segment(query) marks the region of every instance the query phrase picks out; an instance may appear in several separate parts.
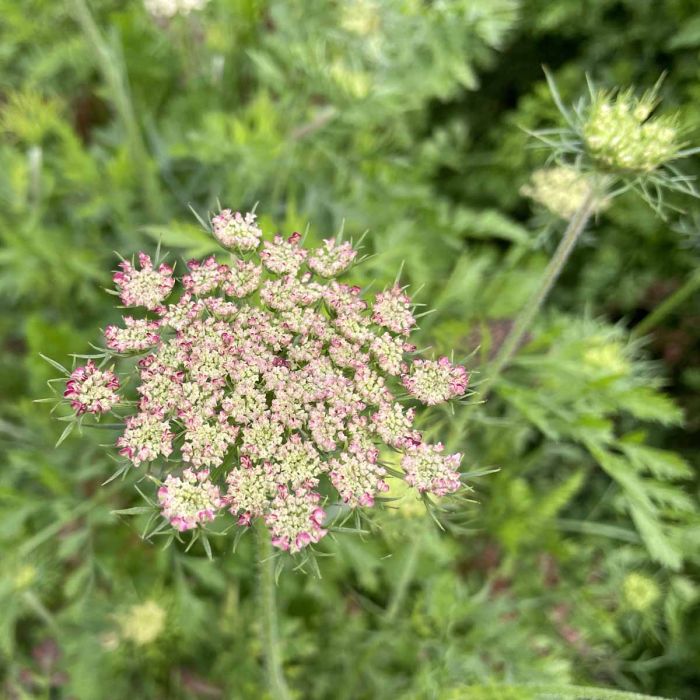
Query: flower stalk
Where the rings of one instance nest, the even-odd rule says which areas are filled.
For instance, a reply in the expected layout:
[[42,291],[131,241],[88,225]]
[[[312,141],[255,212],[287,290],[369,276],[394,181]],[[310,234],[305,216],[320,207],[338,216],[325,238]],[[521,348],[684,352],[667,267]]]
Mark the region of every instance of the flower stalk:
[[522,340],[561,273],[580,236],[585,229],[596,208],[597,195],[596,188],[591,188],[571,219],[561,240],[545,271],[538,287],[519,314],[494,359],[491,371],[481,389],[481,398],[486,399],[496,381],[512,360]]
[[275,561],[269,532],[261,522],[256,528],[261,611],[263,635],[262,633],[264,660],[268,686],[272,697],[276,700],[291,700],[291,695],[284,676],[281,653],[276,592]]

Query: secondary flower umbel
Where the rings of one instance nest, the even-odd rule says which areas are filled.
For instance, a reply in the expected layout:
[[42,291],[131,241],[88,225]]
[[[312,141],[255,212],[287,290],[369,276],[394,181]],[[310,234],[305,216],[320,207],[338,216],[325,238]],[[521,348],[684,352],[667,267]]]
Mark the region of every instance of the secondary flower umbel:
[[[363,299],[360,289],[332,279],[348,270],[357,254],[350,244],[329,240],[316,250],[306,250],[298,233],[260,242],[262,234],[253,215],[224,210],[212,219],[213,235],[232,252],[226,262],[215,257],[188,263],[177,292],[172,268],[162,263],[156,268],[148,255],[139,254],[139,270],[126,261],[114,278],[123,304],[143,307],[144,313],[124,316],[123,326],[109,326],[105,332],[107,347],[121,354],[141,356],[136,365],[136,412],[124,419],[124,432],[116,441],[122,455],[139,469],[146,465],[163,480],[157,495],[163,515],[178,532],[201,527],[230,510],[241,527],[261,518],[270,530],[274,546],[295,553],[326,535],[324,503],[338,501],[350,508],[371,507],[389,487],[383,454],[395,449],[402,454],[405,481],[419,492],[441,496],[459,489],[459,454],[442,455],[442,445],[428,445],[414,423],[418,401],[429,406],[461,397],[467,390],[467,371],[444,357],[435,361],[412,358],[416,347],[407,340],[416,323],[408,292],[397,285],[375,295],[372,305]],[[105,412],[118,401],[116,375],[90,364],[75,371],[65,391],[77,412]]]

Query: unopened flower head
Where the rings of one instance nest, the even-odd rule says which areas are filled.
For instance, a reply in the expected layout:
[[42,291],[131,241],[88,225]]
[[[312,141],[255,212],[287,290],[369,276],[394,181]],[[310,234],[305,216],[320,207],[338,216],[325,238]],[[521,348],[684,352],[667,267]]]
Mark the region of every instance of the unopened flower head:
[[[553,167],[538,169],[533,172],[529,183],[521,188],[520,193],[548,209],[554,215],[566,220],[571,219],[591,193],[593,186],[589,176],[569,165],[559,165]],[[606,208],[607,202],[604,197],[598,197],[593,208],[598,212]]]
[[681,147],[678,138],[678,125],[676,116],[650,116],[658,103],[654,90],[636,98],[630,89],[616,94],[600,91],[595,95],[583,127],[583,135],[587,151],[593,159],[605,168],[615,172],[644,174],[653,171],[676,157]]
[[316,250],[303,247],[300,235],[276,236],[259,247],[261,232],[252,216],[225,210],[211,221],[216,237],[233,251],[225,262],[214,257],[188,263],[178,290],[161,288],[161,272],[152,270],[148,256],[141,255],[142,266],[157,284],[134,284],[134,270],[128,265],[119,281],[146,308],[139,319],[132,315],[106,330],[108,347],[117,352],[143,355],[135,364],[135,413],[124,418],[124,431],[116,442],[122,456],[134,466],[161,476],[158,498],[162,514],[178,532],[207,526],[214,518],[232,515],[243,528],[261,519],[269,528],[274,546],[294,553],[318,541],[327,533],[325,502],[348,509],[373,507],[388,488],[383,455],[403,454],[406,481],[417,495],[428,492],[440,496],[459,490],[459,455],[443,455],[441,446],[427,444],[415,422],[419,403],[431,405],[461,397],[467,389],[467,371],[447,360],[414,360],[415,347],[407,338],[416,323],[408,291],[396,285],[366,302],[359,288],[335,280],[357,257],[351,244],[326,241]]
[[148,600],[143,603],[134,605],[117,617],[121,631],[121,637],[132,642],[138,646],[143,646],[154,642],[161,634],[165,628],[166,618],[166,610],[154,600]]
[[118,393],[119,383],[118,379],[112,370],[99,370],[93,361],[89,360],[86,365],[75,369],[67,383],[64,393],[64,397],[70,400],[72,408],[80,415],[87,412],[98,414],[107,412],[120,401]]
[[187,15],[193,11],[202,10],[210,0],[144,0],[144,4],[148,12],[156,18],[165,19],[171,19],[177,15]]
[[636,572],[629,573],[623,583],[623,593],[625,601],[630,608],[639,612],[647,612],[657,601],[661,594],[658,584],[651,578]]

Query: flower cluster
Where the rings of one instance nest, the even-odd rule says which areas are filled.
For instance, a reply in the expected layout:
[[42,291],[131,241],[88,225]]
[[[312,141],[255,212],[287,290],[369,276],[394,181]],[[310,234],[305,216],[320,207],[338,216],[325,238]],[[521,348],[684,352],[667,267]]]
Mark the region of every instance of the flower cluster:
[[89,360],[85,366],[77,367],[66,384],[64,397],[70,400],[71,406],[79,415],[87,412],[98,414],[107,412],[120,401],[117,391],[119,387],[119,381],[112,370],[99,370],[93,361]]
[[[566,220],[571,219],[592,191],[592,185],[590,178],[573,167],[566,165],[537,169],[533,172],[529,183],[520,188],[520,193],[545,207],[554,215]],[[603,197],[598,197],[595,202],[594,211],[599,212],[605,209],[609,202]]]
[[642,174],[651,172],[677,156],[680,148],[676,117],[650,117],[658,101],[653,91],[637,99],[628,89],[613,96],[605,92],[599,92],[591,105],[587,120],[583,127],[583,134],[586,147],[591,157],[605,167],[617,171]]
[[229,209],[225,209],[212,219],[212,230],[215,237],[222,245],[228,248],[234,248],[244,251],[256,250],[263,232],[256,223],[256,215],[250,212],[243,215],[239,212],[233,212]]
[[408,449],[403,456],[401,464],[406,474],[405,481],[422,493],[431,492],[438,496],[443,496],[458,489],[460,484],[459,475],[457,471],[462,455],[456,454],[442,456],[443,445],[439,443],[435,445],[421,443]]
[[[416,324],[411,299],[398,285],[377,294],[371,305],[362,298],[361,290],[333,279],[348,269],[357,255],[351,244],[328,240],[315,250],[307,250],[296,233],[286,239],[278,235],[260,245],[261,232],[253,215],[223,211],[212,219],[213,234],[225,247],[235,250],[225,262],[214,257],[188,263],[177,294],[170,267],[162,265],[155,271],[148,255],[140,255],[140,271],[125,262],[115,279],[124,303],[144,305],[144,318],[125,317],[123,327],[109,326],[105,332],[108,347],[120,353],[141,353],[136,369],[137,412],[125,418],[125,429],[117,442],[121,454],[136,467],[149,462],[165,476],[157,496],[164,516],[179,532],[199,527],[228,510],[242,527],[262,518],[276,547],[295,553],[326,535],[324,504],[332,492],[348,508],[371,507],[389,487],[383,454],[398,450],[407,483],[418,493],[446,494],[460,489],[459,454],[443,456],[441,445],[428,445],[415,424],[417,403],[432,405],[462,396],[467,388],[467,371],[446,359],[414,360],[415,347],[407,338]],[[95,380],[86,390],[76,382],[95,370],[89,366],[71,382],[71,397],[78,396],[77,409],[96,400]],[[101,396],[105,407],[117,398]]]
[[447,357],[442,357],[438,361],[422,360],[418,359],[413,363],[410,374],[403,375],[403,383],[410,394],[426,405],[435,405],[447,401],[451,398],[461,396],[466,392],[468,384],[468,374],[465,368],[461,366],[454,366]]
[[144,0],[144,4],[148,12],[156,18],[167,19],[171,19],[177,15],[186,15],[193,11],[202,10],[207,4],[209,0]]
[[158,498],[163,510],[163,514],[177,530],[184,531],[195,527],[200,523],[213,520],[216,514],[223,505],[219,490],[209,479],[209,473],[206,469],[196,472],[190,469],[185,469],[181,478],[168,475],[164,483],[158,490]]
[[117,616],[122,639],[132,642],[137,646],[144,646],[153,642],[159,637],[166,627],[167,612],[159,603],[153,600],[148,600],[143,603],[134,605]]
[[154,269],[150,256],[140,252],[139,257],[140,269],[136,269],[130,262],[124,261],[118,266],[122,269],[114,274],[113,279],[119,290],[119,294],[122,302],[125,306],[142,306],[150,310],[155,309],[170,293],[175,283],[172,268],[164,263],[160,265],[158,269]]

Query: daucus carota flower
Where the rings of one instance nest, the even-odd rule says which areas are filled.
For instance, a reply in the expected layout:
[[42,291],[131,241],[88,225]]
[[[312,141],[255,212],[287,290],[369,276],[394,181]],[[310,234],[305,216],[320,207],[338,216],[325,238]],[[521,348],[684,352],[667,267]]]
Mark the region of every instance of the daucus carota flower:
[[159,415],[145,412],[126,418],[125,423],[126,428],[123,435],[117,439],[117,446],[121,448],[120,453],[131,461],[134,466],[138,466],[143,462],[150,462],[161,456],[168,457],[172,452],[172,444],[173,434],[170,429],[170,424]]
[[353,506],[373,506],[376,494],[387,491],[389,487],[383,478],[387,471],[377,463],[377,454],[370,451],[363,455],[343,453],[339,459],[330,460],[330,479],[344,502]]
[[224,247],[233,248],[243,251],[251,251],[258,247],[262,232],[256,222],[256,216],[253,212],[244,215],[239,212],[233,212],[229,209],[225,209],[212,219],[212,229],[215,237]]
[[140,252],[139,257],[140,269],[136,269],[130,262],[124,261],[118,266],[122,269],[113,275],[113,280],[117,286],[122,303],[126,306],[142,306],[150,310],[155,309],[170,293],[175,283],[172,268],[164,262],[155,270],[149,255]]
[[186,427],[184,442],[182,449],[182,459],[196,467],[212,466],[219,466],[224,458],[231,444],[235,441],[239,428],[229,423],[228,418],[222,411],[215,420],[208,420],[201,415],[195,412],[192,417],[183,418]]
[[407,365],[404,361],[404,353],[409,353],[415,351],[415,346],[406,342],[401,337],[393,337],[389,333],[385,333],[380,336],[376,336],[371,339],[370,346],[370,351],[375,358],[381,370],[391,375],[396,376],[406,369]]
[[216,514],[223,506],[224,502],[220,495],[219,488],[209,480],[209,472],[205,470],[196,472],[191,469],[185,469],[180,478],[169,475],[158,491],[158,499],[161,505],[163,514],[176,530],[183,531],[195,528],[198,524],[213,520]]
[[309,266],[314,272],[323,277],[329,278],[334,277],[345,272],[352,263],[356,256],[356,252],[349,242],[341,243],[337,243],[334,239],[324,241],[323,245],[309,260]]
[[636,572],[632,572],[624,579],[622,588],[624,599],[629,607],[639,612],[648,612],[651,607],[657,602],[661,595],[661,592],[657,583],[651,578]]
[[408,335],[416,322],[411,310],[410,299],[399,286],[395,286],[390,289],[376,295],[373,307],[372,321],[398,334]]
[[[545,207],[553,214],[568,221],[579,210],[587,196],[592,192],[593,188],[590,177],[571,166],[565,165],[561,165],[552,167],[539,169],[533,172],[529,183],[520,188],[520,193]],[[608,202],[604,197],[599,197],[595,203],[594,210],[600,212],[607,206]]]
[[[274,546],[294,553],[320,540],[326,533],[326,500],[343,510],[373,506],[387,487],[383,456],[397,450],[404,455],[406,480],[417,494],[427,492],[439,495],[459,490],[458,455],[442,456],[440,446],[427,445],[416,423],[416,400],[429,405],[461,396],[466,389],[466,370],[444,360],[412,362],[415,347],[407,338],[415,323],[408,296],[398,285],[376,296],[372,305],[363,298],[361,289],[332,279],[348,268],[357,254],[350,244],[326,241],[316,251],[304,248],[297,233],[286,239],[279,235],[258,250],[261,234],[253,216],[224,210],[211,221],[216,238],[235,251],[225,260],[214,257],[188,263],[177,292],[152,269],[148,256],[141,255],[142,271],[126,267],[118,282],[132,301],[138,298],[150,311],[145,319],[125,318],[123,327],[110,326],[105,333],[110,350],[144,354],[134,366],[136,411],[124,419],[124,432],[116,441],[121,454],[136,467],[148,462],[149,473],[162,479],[158,497],[163,515],[179,532],[206,526],[213,518],[234,516],[241,527],[261,519],[270,530]],[[156,290],[133,279],[146,271],[157,283]],[[79,375],[71,382],[69,399],[79,395]]]
[[405,473],[405,481],[422,493],[431,492],[438,496],[443,496],[458,489],[460,482],[458,469],[461,458],[461,454],[443,455],[443,445],[439,443],[434,445],[423,443],[408,448],[402,458],[401,465]]
[[110,324],[105,330],[105,336],[107,347],[118,352],[140,352],[148,349],[160,343],[160,337],[157,332],[160,326],[159,321],[150,321],[146,319],[135,319],[127,315],[124,319],[125,327],[121,328]]
[[410,394],[426,405],[435,405],[447,401],[452,398],[461,396],[466,392],[468,384],[468,373],[464,367],[457,365],[453,365],[447,357],[443,357],[436,361],[417,359],[412,363],[410,373],[402,375],[402,382]]
[[301,488],[291,491],[284,485],[279,487],[276,495],[265,517],[265,521],[271,532],[273,545],[283,550],[288,550],[294,553],[314,542],[318,542],[327,532],[321,527],[326,517],[325,511],[319,505],[321,495],[316,492]]
[[411,407],[405,411],[399,403],[383,403],[372,417],[374,428],[383,441],[395,448],[399,448],[421,442],[420,436],[413,428],[413,423],[415,412]]
[[260,253],[260,257],[265,267],[272,272],[282,275],[296,273],[304,261],[308,253],[305,249],[299,246],[301,238],[300,234],[295,231],[286,241],[281,235],[276,235],[272,242],[264,241],[264,248]]
[[171,19],[177,15],[187,15],[191,12],[203,9],[210,0],[144,0],[145,9],[156,18]]
[[209,293],[225,281],[228,275],[228,267],[225,265],[220,265],[213,256],[212,256],[201,262],[194,260],[189,261],[187,265],[190,271],[182,280],[183,285],[187,291],[200,296]]
[[150,644],[158,638],[165,628],[166,618],[166,610],[154,600],[149,600],[143,603],[134,605],[117,617],[121,630],[122,638],[130,641],[139,646]]
[[587,120],[583,126],[583,134],[586,147],[592,158],[604,166],[613,170],[635,173],[648,173],[676,157],[681,147],[678,138],[678,126],[676,116],[650,117],[658,102],[654,91],[647,93],[640,98],[634,96],[631,89],[614,94],[602,91],[597,93],[590,107]]
[[99,370],[93,361],[89,360],[86,365],[75,369],[66,384],[64,397],[70,400],[71,406],[79,415],[87,412],[98,414],[107,412],[120,400],[117,392],[119,388],[119,383],[118,379],[112,370]]

